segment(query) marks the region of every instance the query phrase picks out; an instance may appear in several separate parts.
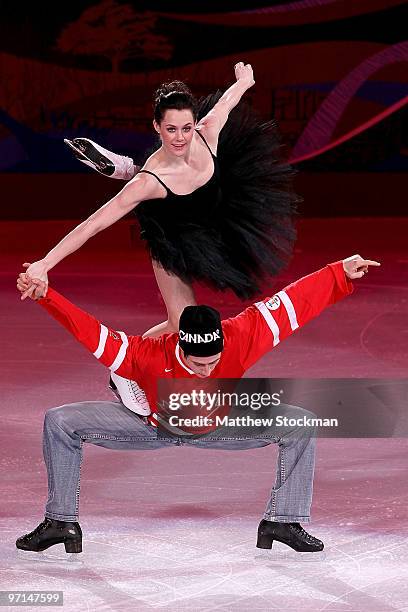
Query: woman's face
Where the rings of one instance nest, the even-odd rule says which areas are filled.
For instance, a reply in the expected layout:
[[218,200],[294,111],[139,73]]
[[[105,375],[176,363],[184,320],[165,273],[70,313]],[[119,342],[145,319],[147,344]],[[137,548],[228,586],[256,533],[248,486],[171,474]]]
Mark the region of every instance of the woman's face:
[[171,109],[167,109],[160,125],[153,121],[154,127],[159,134],[161,138],[163,146],[169,153],[180,157],[184,155],[188,149],[194,134],[194,130],[195,124],[192,112],[188,109],[179,110]]

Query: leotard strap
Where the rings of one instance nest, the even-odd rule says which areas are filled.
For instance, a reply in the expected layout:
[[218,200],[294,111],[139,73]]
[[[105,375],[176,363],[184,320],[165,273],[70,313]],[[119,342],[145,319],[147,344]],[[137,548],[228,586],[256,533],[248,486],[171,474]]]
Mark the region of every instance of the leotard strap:
[[166,185],[157,175],[150,171],[146,170],[140,170],[139,173],[147,173],[155,177],[161,185],[165,188],[167,192],[169,192],[171,191]]
[[[173,193],[161,179],[154,173],[150,171],[146,170],[139,170],[139,173],[147,173],[155,177],[162,186],[166,189],[167,193]],[[197,134],[198,134],[205,144],[209,151],[212,157],[215,157],[210,148],[206,140],[202,134],[197,130],[195,130]]]
[[199,130],[195,130],[196,132],[204,142],[210,153],[212,157],[215,157],[212,151],[203,135],[201,134]]

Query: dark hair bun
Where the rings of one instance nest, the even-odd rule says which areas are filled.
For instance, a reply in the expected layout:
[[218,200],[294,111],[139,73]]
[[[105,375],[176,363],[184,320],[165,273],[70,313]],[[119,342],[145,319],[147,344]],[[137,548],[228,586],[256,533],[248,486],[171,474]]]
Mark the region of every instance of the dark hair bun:
[[180,110],[189,109],[192,113],[195,121],[197,114],[197,103],[189,87],[184,82],[177,80],[163,83],[159,86],[154,95],[154,117],[157,123],[161,124],[161,122],[167,109],[175,109]]
[[162,98],[167,96],[172,93],[178,93],[193,97],[192,93],[188,86],[183,82],[178,80],[174,80],[174,81],[162,83],[156,91],[154,96],[154,100],[155,104],[159,102]]

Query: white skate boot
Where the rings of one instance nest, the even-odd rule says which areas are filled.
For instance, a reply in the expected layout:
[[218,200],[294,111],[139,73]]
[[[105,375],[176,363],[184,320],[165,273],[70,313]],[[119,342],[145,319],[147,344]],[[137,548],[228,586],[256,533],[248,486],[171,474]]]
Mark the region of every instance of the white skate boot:
[[111,178],[126,180],[130,180],[136,173],[139,168],[135,166],[133,160],[128,157],[116,154],[106,149],[89,139],[85,138],[76,138],[72,140],[64,139],[64,141],[73,151],[78,160],[102,174]]
[[120,401],[130,410],[142,416],[148,416],[151,412],[151,410],[144,391],[140,388],[136,382],[119,376],[111,371],[111,375],[109,387]]

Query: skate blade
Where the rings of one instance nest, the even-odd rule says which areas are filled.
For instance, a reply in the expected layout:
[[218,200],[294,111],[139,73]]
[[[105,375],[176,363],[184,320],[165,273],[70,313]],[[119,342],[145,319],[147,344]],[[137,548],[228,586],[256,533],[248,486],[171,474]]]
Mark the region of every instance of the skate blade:
[[67,139],[63,139],[65,144],[70,147],[73,151],[77,159],[81,161],[88,161],[87,157],[83,155],[83,154],[71,141]]
[[[40,552],[26,551],[20,549],[16,549],[17,553],[17,557],[19,561],[23,561],[35,563],[43,563],[60,564],[71,567],[82,566],[84,562],[81,558],[83,553],[66,553],[62,544],[59,550],[52,551],[49,549]],[[55,545],[54,547],[60,545]]]

